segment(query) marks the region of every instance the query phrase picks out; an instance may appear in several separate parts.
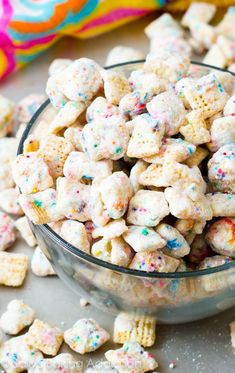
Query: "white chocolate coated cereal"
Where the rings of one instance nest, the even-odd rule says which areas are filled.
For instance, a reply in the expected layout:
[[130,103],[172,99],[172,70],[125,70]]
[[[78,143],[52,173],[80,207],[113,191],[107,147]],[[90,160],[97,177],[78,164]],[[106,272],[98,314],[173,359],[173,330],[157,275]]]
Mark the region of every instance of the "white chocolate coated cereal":
[[126,242],[133,248],[135,252],[144,251],[154,251],[158,249],[162,249],[166,244],[166,242],[158,233],[154,231],[154,229],[142,226],[135,226],[133,225],[128,227],[128,231],[124,233],[123,237]]
[[7,312],[3,313],[0,319],[0,326],[2,330],[6,333],[11,335],[15,335],[17,334],[23,329],[27,326],[29,326],[34,321],[35,317],[35,311],[21,300],[17,300],[15,299],[10,302],[7,306]]
[[40,277],[44,277],[56,274],[51,264],[45,255],[42,251],[39,246],[37,247],[36,247],[33,255],[31,261],[31,267],[32,271],[36,276]]
[[116,350],[110,350],[105,353],[106,359],[117,369],[119,373],[129,373],[133,372],[133,370],[137,373],[144,373],[154,369],[158,367],[158,364],[152,355],[144,350],[137,342],[126,342],[120,349]]
[[139,190],[130,200],[127,218],[127,222],[130,224],[143,226],[152,227],[156,226],[163,218],[169,214],[169,208],[163,192],[152,191],[148,190]]
[[92,319],[80,319],[75,323],[71,329],[66,330],[64,334],[65,342],[69,345],[71,349],[81,354],[83,354],[94,351],[101,347],[110,338],[109,334]]

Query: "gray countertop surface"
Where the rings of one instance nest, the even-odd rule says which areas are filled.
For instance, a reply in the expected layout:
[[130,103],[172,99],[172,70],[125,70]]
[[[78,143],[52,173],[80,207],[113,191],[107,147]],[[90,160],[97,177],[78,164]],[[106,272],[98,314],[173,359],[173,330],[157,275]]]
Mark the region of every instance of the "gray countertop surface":
[[[182,325],[158,325],[157,330],[157,339],[154,348],[150,349],[159,363],[158,372],[166,373],[172,371],[168,366],[173,360],[177,363],[173,371],[177,373],[235,373],[235,356],[231,345],[228,324],[235,319],[235,307],[217,316],[206,320]],[[71,38],[65,38],[59,42],[51,49],[25,68],[15,74],[0,85],[0,93],[16,101],[28,94],[34,92],[44,92],[47,75],[48,64],[55,58],[60,57],[75,58],[84,57],[90,57],[103,64],[109,50],[118,44],[136,47],[147,53],[148,47],[148,41],[143,32],[144,27],[152,19],[148,17],[135,22],[131,23],[109,33],[87,40],[78,40]],[[60,279],[54,276],[47,278],[39,278],[33,275],[30,269],[23,287],[17,289],[4,287],[0,287],[0,315],[4,312],[8,303],[14,299],[22,299],[36,310],[38,318],[53,324],[56,324],[64,330],[72,326],[74,322],[83,317],[92,317],[112,334],[113,326],[113,317],[103,313],[92,306],[81,308],[78,297],[73,294],[69,288],[62,283]],[[88,363],[94,363],[102,359],[105,351],[111,347],[119,347],[109,342],[96,353],[83,356],[73,353],[77,360],[86,367]],[[31,256],[34,249],[30,248],[19,239],[11,250],[15,252],[22,252]],[[72,352],[64,344],[61,351]]]

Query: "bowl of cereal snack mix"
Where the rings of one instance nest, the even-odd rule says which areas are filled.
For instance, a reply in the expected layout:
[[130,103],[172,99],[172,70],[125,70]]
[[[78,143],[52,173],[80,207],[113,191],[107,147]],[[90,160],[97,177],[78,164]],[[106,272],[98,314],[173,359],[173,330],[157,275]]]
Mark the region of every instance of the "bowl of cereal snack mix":
[[235,97],[233,93],[234,74],[199,62],[190,62],[188,57],[160,49],[147,55],[146,60],[142,60],[113,65],[104,69],[91,59],[83,58],[52,65],[46,88],[48,100],[42,104],[25,129],[13,167],[14,180],[20,190],[20,205],[29,220],[40,247],[61,279],[76,293],[103,310],[117,314],[122,311],[155,317],[159,323],[178,323],[202,319],[235,305]]

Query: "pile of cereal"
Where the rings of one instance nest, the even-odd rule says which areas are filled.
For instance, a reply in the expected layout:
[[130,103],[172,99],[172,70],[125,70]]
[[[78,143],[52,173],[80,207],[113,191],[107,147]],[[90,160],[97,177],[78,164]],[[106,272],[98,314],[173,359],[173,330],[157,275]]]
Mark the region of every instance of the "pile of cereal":
[[[128,78],[116,70],[104,70],[94,61],[84,58],[74,61],[67,59],[54,60],[50,67],[46,90],[55,111],[41,122],[36,131],[28,137],[24,144],[24,153],[15,160],[16,150],[23,131],[30,118],[45,99],[42,94],[31,94],[22,99],[17,105],[1,96],[0,137],[0,185],[1,233],[0,248],[2,257],[0,282],[7,286],[20,286],[26,276],[28,259],[25,255],[6,252],[16,240],[18,230],[30,246],[35,247],[37,243],[24,214],[35,224],[48,224],[74,246],[100,259],[117,265],[145,271],[169,272],[176,271],[184,263],[186,269],[201,269],[230,261],[235,252],[233,241],[235,206],[234,188],[235,180],[234,166],[235,136],[233,129],[235,108],[232,75],[216,71],[204,76],[190,66],[189,59],[193,51],[199,53],[209,49],[205,62],[214,63],[222,67],[232,65],[235,61],[233,33],[234,7],[230,7],[221,22],[216,27],[209,24],[216,12],[215,5],[203,3],[193,3],[184,15],[180,23],[166,12],[146,27],[145,32],[150,40],[150,51],[142,68],[132,72]],[[107,59],[108,64],[143,58],[143,53],[132,48],[119,46],[112,50]],[[54,275],[54,270],[38,246],[32,258],[32,271],[38,276]],[[223,64],[219,63],[222,59],[212,53],[223,53]],[[15,222],[8,214],[19,217]],[[190,38],[183,28],[189,28]]]
[[[235,214],[235,134],[233,129],[235,109],[233,91],[233,77],[230,73],[199,71],[192,66],[188,57],[166,50],[160,49],[148,54],[142,68],[131,73],[129,77],[115,70],[103,70],[94,60],[83,58],[62,64],[59,70],[51,71],[46,90],[52,104],[57,111],[54,118],[45,125],[39,136],[33,133],[29,139],[36,145],[28,150],[28,138],[24,147],[24,151],[13,163],[13,178],[20,190],[19,202],[23,211],[34,224],[49,224],[53,228],[56,222],[56,230],[64,239],[77,248],[100,259],[113,264],[147,272],[175,272],[184,260],[187,268],[203,268],[208,256],[212,256],[206,267],[215,265],[212,254],[218,254],[226,261],[235,254],[234,238]],[[154,32],[156,24],[153,28],[148,26],[148,33]]]
[[[28,255],[10,252],[19,233],[30,247],[35,247],[31,262],[31,270],[37,277],[56,275],[49,261],[38,246],[27,217],[35,224],[47,224],[73,246],[106,262],[147,272],[171,272],[214,267],[229,262],[235,254],[235,100],[232,75],[217,71],[205,74],[189,65],[192,53],[202,54],[208,51],[203,62],[235,71],[235,7],[230,7],[221,22],[215,26],[209,24],[215,15],[216,6],[205,3],[192,3],[180,23],[166,12],[144,30],[150,41],[150,51],[141,69],[133,71],[128,78],[116,70],[104,70],[94,61],[84,58],[78,60],[60,59],[53,61],[49,69],[49,77],[46,90],[54,111],[41,121],[35,132],[28,137],[24,144],[24,153],[15,159],[19,141],[29,120],[46,98],[40,94],[30,94],[16,104],[0,95],[0,266],[0,285],[18,287],[23,284],[28,270]],[[64,341],[75,352],[83,354],[95,351],[110,339],[110,334],[92,319],[80,319],[66,332],[37,318],[35,311],[21,300],[13,299],[0,319],[0,366],[7,372],[57,372],[73,373],[81,371],[78,361],[69,353],[58,353]],[[143,348],[152,346],[155,342],[156,319],[149,316],[135,316],[121,312],[114,321],[113,342],[124,345],[119,349],[106,351],[105,356],[107,361],[86,370],[85,373],[143,373],[157,368],[159,363]],[[145,58],[143,53],[133,48],[117,46],[108,55],[106,65]],[[230,324],[232,345],[235,346],[234,322]],[[215,285],[205,280],[204,286],[207,291],[214,290]],[[5,334],[14,337],[5,341]],[[80,304],[84,306],[88,303],[83,299]],[[27,328],[27,333],[16,336]],[[189,29],[186,34],[182,26]]]

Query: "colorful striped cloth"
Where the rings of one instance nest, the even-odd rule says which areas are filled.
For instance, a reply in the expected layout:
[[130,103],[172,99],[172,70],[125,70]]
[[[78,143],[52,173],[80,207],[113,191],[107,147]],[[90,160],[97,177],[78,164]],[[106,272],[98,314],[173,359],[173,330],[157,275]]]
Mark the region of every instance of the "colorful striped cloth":
[[[147,14],[161,6],[166,5],[167,0],[0,0],[0,80],[6,77],[13,71],[31,61],[43,52],[60,38],[64,35],[72,35],[76,37],[85,38],[93,36],[121,25],[129,21]],[[183,0],[188,2],[191,0]]]

